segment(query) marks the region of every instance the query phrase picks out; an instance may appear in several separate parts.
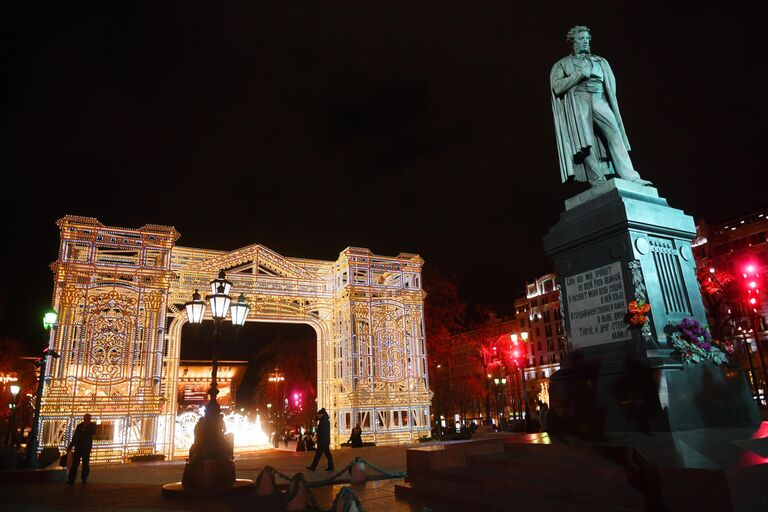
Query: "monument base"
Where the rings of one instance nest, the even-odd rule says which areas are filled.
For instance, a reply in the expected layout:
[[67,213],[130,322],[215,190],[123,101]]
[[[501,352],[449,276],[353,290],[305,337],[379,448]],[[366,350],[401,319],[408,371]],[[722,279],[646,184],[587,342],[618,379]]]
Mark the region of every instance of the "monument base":
[[161,490],[162,496],[172,498],[188,498],[192,499],[209,498],[213,498],[254,490],[254,481],[249,479],[237,479],[225,485],[205,486],[195,486],[185,485],[181,482],[170,483],[162,486]]
[[228,485],[235,481],[235,465],[233,460],[205,459],[193,459],[185,464],[182,481],[185,486],[205,486]]
[[[552,375],[549,391],[550,400],[549,431],[591,439],[604,439],[607,433],[635,433],[670,432],[735,425],[756,426],[760,420],[743,372],[737,367],[718,366],[708,360],[684,366],[671,341],[681,321],[694,319],[703,324],[707,322],[697,279],[691,244],[697,233],[692,217],[669,206],[654,187],[646,187],[616,178],[567,200],[559,221],[544,238],[545,252],[554,259],[570,351],[561,363],[561,370]],[[644,323],[629,328],[627,320],[631,303],[650,305]]]
[[568,365],[552,375],[550,385],[550,413],[548,417],[549,432],[554,435],[568,435],[595,440],[604,439],[608,433],[637,433],[668,432],[726,426],[757,426],[760,420],[758,411],[741,368],[703,363],[685,366],[676,361],[648,358],[629,358],[624,361],[607,361]]

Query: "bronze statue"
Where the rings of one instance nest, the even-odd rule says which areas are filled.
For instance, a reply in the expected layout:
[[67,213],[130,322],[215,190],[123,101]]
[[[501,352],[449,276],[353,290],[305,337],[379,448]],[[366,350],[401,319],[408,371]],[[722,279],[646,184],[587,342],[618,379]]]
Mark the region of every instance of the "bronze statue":
[[553,67],[550,76],[552,103],[562,182],[572,177],[577,181],[587,181],[593,186],[606,182],[605,175],[615,173],[621,178],[644,185],[651,185],[651,181],[643,180],[633,167],[629,154],[630,147],[617,103],[615,77],[606,59],[590,53],[591,34],[587,26],[575,26],[568,31],[567,40],[573,46],[573,53],[557,62]]

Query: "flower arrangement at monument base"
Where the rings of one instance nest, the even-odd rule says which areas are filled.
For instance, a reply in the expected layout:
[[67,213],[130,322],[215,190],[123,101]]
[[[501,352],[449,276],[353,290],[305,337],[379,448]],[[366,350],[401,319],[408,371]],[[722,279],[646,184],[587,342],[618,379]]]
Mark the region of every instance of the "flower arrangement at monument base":
[[728,362],[728,354],[733,353],[733,346],[729,343],[724,343],[718,340],[713,340],[711,336],[707,325],[702,325],[698,320],[691,318],[684,318],[678,325],[674,327],[675,331],[670,334],[668,338],[670,345],[675,348],[685,364],[692,364],[707,361],[720,365]]
[[648,320],[648,314],[651,308],[647,302],[634,300],[629,303],[624,319],[624,322],[627,324],[629,329],[639,329],[645,326]]

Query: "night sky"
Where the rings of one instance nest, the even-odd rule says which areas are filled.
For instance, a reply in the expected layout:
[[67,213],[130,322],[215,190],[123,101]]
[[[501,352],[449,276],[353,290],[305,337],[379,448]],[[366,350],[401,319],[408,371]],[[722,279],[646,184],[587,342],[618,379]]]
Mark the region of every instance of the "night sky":
[[180,245],[228,250],[259,242],[287,256],[334,260],[346,246],[367,247],[379,254],[419,253],[428,264],[459,277],[466,300],[506,311],[525,283],[550,270],[540,239],[563,210],[562,200],[586,187],[560,185],[548,81],[550,66],[570,51],[564,35],[574,23],[592,27],[592,51],[608,59],[616,75],[619,101],[636,167],[673,205],[704,221],[727,220],[765,206],[768,67],[764,18],[757,14],[756,2],[720,3],[718,8],[686,8],[667,2],[656,10],[643,3],[613,1],[566,8],[547,2],[291,2],[241,2],[240,6],[187,2],[140,5],[136,2],[71,5],[18,2],[5,6],[0,19],[0,167],[3,176],[1,298],[6,302],[0,331],[38,345],[40,313],[50,304],[52,288],[49,264],[57,258],[58,231],[54,221],[67,214],[96,217],[106,225],[136,228],[148,223],[173,225],[181,232]]

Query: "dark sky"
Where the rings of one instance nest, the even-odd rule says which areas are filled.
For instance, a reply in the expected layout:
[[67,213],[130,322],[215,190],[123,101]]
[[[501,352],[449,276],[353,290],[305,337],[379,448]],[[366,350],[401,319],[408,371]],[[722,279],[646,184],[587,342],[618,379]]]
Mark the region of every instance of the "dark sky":
[[608,58],[617,77],[619,101],[638,170],[656,184],[671,204],[702,220],[725,220],[765,206],[767,51],[764,23],[753,2],[688,7],[612,1],[565,7],[549,2],[241,2],[239,6],[217,4],[112,2],[82,6],[16,2],[0,15],[0,166],[3,182],[1,295],[7,303],[0,333],[37,337],[40,312],[49,304],[52,285],[49,264],[57,258],[58,232],[54,222],[66,214],[92,216],[111,226],[136,227],[149,223],[174,225],[181,233],[180,245],[228,250],[259,242],[285,255],[333,260],[348,245],[368,247],[378,254],[420,253],[428,264],[458,276],[467,299],[506,310],[524,283],[550,270],[540,238],[558,218],[564,198],[581,189],[560,185],[547,78],[551,65],[569,51],[564,35],[574,23],[592,27],[594,53]]

